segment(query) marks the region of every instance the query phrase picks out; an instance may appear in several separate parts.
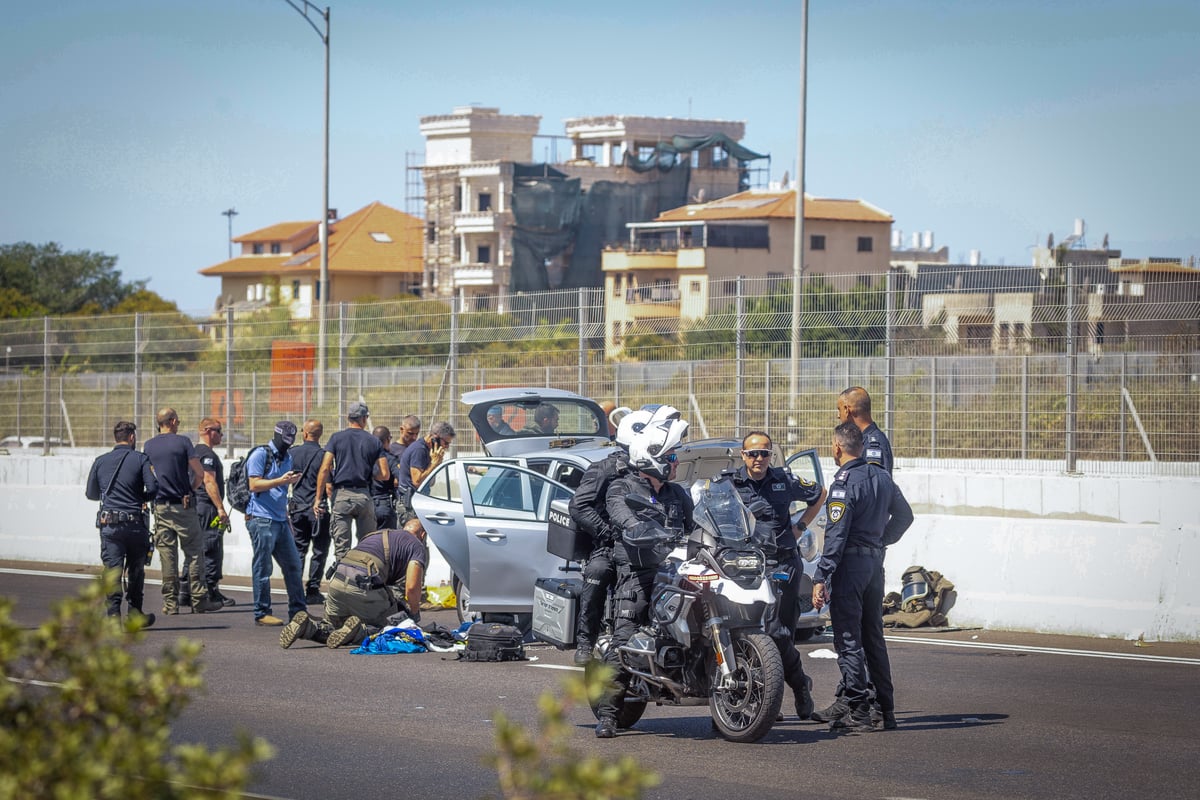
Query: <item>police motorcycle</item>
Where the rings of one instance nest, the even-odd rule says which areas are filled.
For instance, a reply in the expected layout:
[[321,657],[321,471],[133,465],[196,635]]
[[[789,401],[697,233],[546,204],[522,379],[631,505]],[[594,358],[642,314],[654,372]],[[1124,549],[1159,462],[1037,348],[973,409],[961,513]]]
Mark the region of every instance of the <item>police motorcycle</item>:
[[[649,703],[681,706],[708,703],[716,731],[727,740],[740,743],[757,741],[767,734],[777,718],[784,694],[783,667],[776,645],[766,632],[776,615],[777,590],[768,556],[774,545],[755,536],[754,518],[730,482],[703,480],[691,485],[696,530],[683,542],[679,534],[660,525],[640,526],[637,540],[625,539],[627,547],[671,552],[658,570],[650,600],[650,620],[617,652],[621,666],[633,676],[617,724],[628,729],[640,719]],[[641,519],[653,519],[654,508],[632,494],[626,501]],[[602,635],[596,647],[602,655],[611,645],[611,635]]]

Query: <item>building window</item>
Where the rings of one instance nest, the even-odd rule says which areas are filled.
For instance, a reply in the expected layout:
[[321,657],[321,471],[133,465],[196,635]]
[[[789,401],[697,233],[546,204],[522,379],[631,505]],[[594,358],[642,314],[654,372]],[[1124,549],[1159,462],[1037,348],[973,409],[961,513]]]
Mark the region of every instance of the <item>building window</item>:
[[714,224],[708,226],[707,245],[714,248],[760,249],[770,249],[768,225],[724,225]]
[[810,249],[814,251],[824,251],[826,248],[826,237],[823,235],[815,235],[815,234],[810,237]]
[[301,281],[297,279],[292,281],[292,300],[298,300],[299,298],[301,285]]
[[483,212],[487,212],[492,210],[492,197],[491,193],[485,193],[481,192],[478,197],[478,211]]
[[262,243],[255,243],[252,248],[252,252],[256,255],[261,255],[264,251]]
[[873,241],[871,237],[865,237],[861,236],[857,238],[857,252],[863,253],[873,251]]
[[701,292],[701,281],[697,280],[689,281],[690,285],[690,293],[693,295],[699,295]]
[[622,276],[618,274],[613,276],[613,280],[612,284],[613,288],[613,297],[621,297],[621,288]]
[[270,244],[270,250],[271,254],[281,254],[281,244],[276,242]]
[[314,281],[314,299],[319,303],[321,299],[321,283],[319,279]]
[[477,263],[488,264],[491,262],[491,247],[488,245],[481,245],[477,247]]

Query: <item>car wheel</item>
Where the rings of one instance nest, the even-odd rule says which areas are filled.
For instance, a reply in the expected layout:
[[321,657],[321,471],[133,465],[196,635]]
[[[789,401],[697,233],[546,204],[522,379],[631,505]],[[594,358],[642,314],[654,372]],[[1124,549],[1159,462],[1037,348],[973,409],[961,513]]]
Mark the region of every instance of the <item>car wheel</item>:
[[461,581],[457,576],[453,576],[452,587],[456,597],[456,611],[460,624],[466,622],[476,622],[481,620],[481,616],[477,613],[473,613],[470,608],[470,595],[469,590]]

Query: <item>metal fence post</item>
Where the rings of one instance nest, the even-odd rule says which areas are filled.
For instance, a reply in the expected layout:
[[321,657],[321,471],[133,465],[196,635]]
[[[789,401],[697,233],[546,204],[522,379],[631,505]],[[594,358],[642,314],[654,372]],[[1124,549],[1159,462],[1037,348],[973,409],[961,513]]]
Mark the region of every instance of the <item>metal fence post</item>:
[[584,389],[585,383],[586,352],[585,345],[585,289],[581,286],[578,290],[578,363],[577,394],[588,396]]
[[248,447],[253,447],[256,440],[255,435],[257,416],[257,372],[251,372],[251,389],[250,410]]
[[1067,307],[1066,352],[1067,369],[1066,384],[1065,445],[1066,472],[1073,474],[1076,470],[1077,446],[1076,437],[1077,382],[1076,369],[1076,318],[1074,276],[1074,268],[1069,262],[1066,267],[1066,303]]
[[338,415],[345,414],[348,407],[346,393],[348,379],[347,364],[348,340],[347,304],[343,301],[338,305],[339,323],[339,376],[338,399]]
[[223,410],[224,418],[222,422],[227,432],[226,438],[226,457],[232,460],[234,453],[234,438],[232,433],[234,420],[233,385],[233,352],[234,336],[233,321],[234,317],[232,305],[226,309],[225,383],[225,392]]
[[43,433],[43,456],[49,456],[49,442],[50,388],[51,351],[50,340],[51,335],[50,326],[50,318],[46,315],[43,326],[43,423],[42,427]]
[[1120,357],[1120,384],[1116,399],[1118,405],[1119,445],[1118,456],[1119,460],[1123,461],[1125,457],[1125,450],[1126,420],[1125,409],[1123,401],[1123,393],[1126,389],[1127,379],[1127,353],[1122,353]]
[[[132,420],[137,430],[143,430],[141,415],[142,402],[141,397],[141,357],[142,317],[141,313],[136,313],[134,323],[133,358],[133,409]],[[151,436],[145,436],[146,441]]]
[[[745,314],[743,288],[744,277],[740,275],[736,278],[735,287],[736,302],[735,393],[735,430],[740,434],[743,430],[743,417],[745,405],[744,379],[745,359]],[[691,375],[690,362],[689,364],[689,376]],[[796,387],[798,395],[798,381]]]
[[930,447],[929,456],[931,459],[936,458],[937,444],[937,357],[934,356],[930,358]]
[[896,323],[895,282],[896,273],[894,268],[888,268],[885,277],[885,362],[886,366],[885,381],[885,429],[894,443],[898,435],[894,425],[895,397],[894,328]]
[[446,418],[457,431],[457,416],[458,380],[457,382],[459,334],[459,318],[452,307],[450,313],[450,337],[447,366],[447,383],[449,392]]
[[1021,459],[1027,458],[1029,435],[1029,369],[1030,357],[1027,355],[1022,357],[1021,388]]

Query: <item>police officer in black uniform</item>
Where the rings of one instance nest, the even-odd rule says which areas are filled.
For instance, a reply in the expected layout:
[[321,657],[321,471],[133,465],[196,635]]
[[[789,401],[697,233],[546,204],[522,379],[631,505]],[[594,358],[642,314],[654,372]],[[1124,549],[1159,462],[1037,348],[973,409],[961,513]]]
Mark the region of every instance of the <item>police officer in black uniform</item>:
[[580,593],[574,662],[585,665],[591,658],[601,626],[601,620],[608,591],[616,579],[616,569],[611,555],[615,531],[609,520],[605,504],[608,487],[614,479],[625,473],[628,468],[628,452],[623,448],[618,448],[605,458],[592,463],[585,472],[578,487],[569,504],[569,512],[578,528],[591,535],[593,547],[583,568],[584,585]]
[[[158,484],[148,457],[135,450],[136,426],[132,422],[118,421],[113,430],[115,448],[95,460],[90,470],[85,490],[87,498],[102,503],[98,518],[101,543],[101,559],[106,569],[118,575],[124,574],[124,594],[130,618],[140,618],[144,628],[154,624],[156,615],[143,613],[145,568],[151,551],[150,534],[143,515],[144,504],[152,500],[158,491]],[[107,598],[107,614],[112,617],[120,617],[123,591],[118,579],[118,586]]]
[[[770,466],[772,454],[772,440],[765,431],[752,431],[743,438],[742,449],[743,467],[722,472],[720,478],[730,480],[747,506],[762,500],[770,508],[755,512],[756,528],[770,536],[767,540],[775,543],[779,571],[790,573],[790,579],[780,587],[782,591],[778,605],[778,626],[772,634],[780,653],[786,682],[793,690],[796,712],[801,720],[808,720],[814,709],[811,691],[811,679],[804,674],[801,658],[794,645],[795,630],[800,611],[800,580],[804,568],[798,551],[797,537],[819,513],[826,494],[824,488],[811,481],[796,477],[783,468]],[[808,506],[794,524],[790,510],[793,502],[803,502]]]
[[[656,530],[665,529],[685,538],[694,529],[693,502],[688,492],[672,481],[676,473],[676,450],[686,432],[688,423],[675,419],[648,427],[634,436],[630,445],[628,473],[612,480],[606,495],[606,505],[611,525],[621,534],[614,536],[613,557],[618,576],[614,596],[614,627],[612,643],[605,654],[605,662],[618,669],[615,684],[598,703],[598,722],[595,732],[596,738],[614,738],[631,676],[619,667],[619,650],[648,618],[650,593],[658,568],[670,552],[671,546],[661,541],[650,547],[636,547],[629,544]],[[639,497],[643,508],[653,508],[652,516],[645,516],[631,507],[627,500],[630,495]]]
[[863,433],[853,421],[845,421],[834,428],[833,457],[839,469],[830,488],[826,510],[828,521],[823,552],[814,578],[813,605],[819,609],[828,603],[845,694],[826,711],[834,711],[840,704],[845,710],[830,723],[834,730],[860,731],[873,729],[868,669],[882,715],[883,728],[895,729],[893,687],[882,622],[884,548],[898,540],[913,522],[912,509],[885,469],[863,460]]
[[852,421],[862,433],[864,441],[863,459],[868,463],[875,463],[892,475],[894,464],[892,449],[888,438],[873,420],[872,416],[870,395],[864,388],[855,386],[842,391],[837,398],[838,417],[841,422]]
[[371,476],[370,491],[375,511],[377,529],[381,530],[398,528],[396,511],[397,485],[399,470],[399,459],[389,450],[392,440],[390,429],[385,426],[376,426],[371,433],[382,443],[384,457],[387,461],[389,472],[387,479],[380,479],[376,473]]
[[307,606],[317,606],[323,604],[325,597],[319,590],[331,544],[330,517],[327,495],[330,487],[326,487],[326,495],[317,500],[317,477],[326,452],[320,443],[323,433],[323,422],[311,417],[304,424],[302,430],[302,443],[289,449],[294,469],[301,473],[301,480],[292,487],[288,505],[288,513],[293,535],[302,564],[311,546],[311,555],[305,583]]

